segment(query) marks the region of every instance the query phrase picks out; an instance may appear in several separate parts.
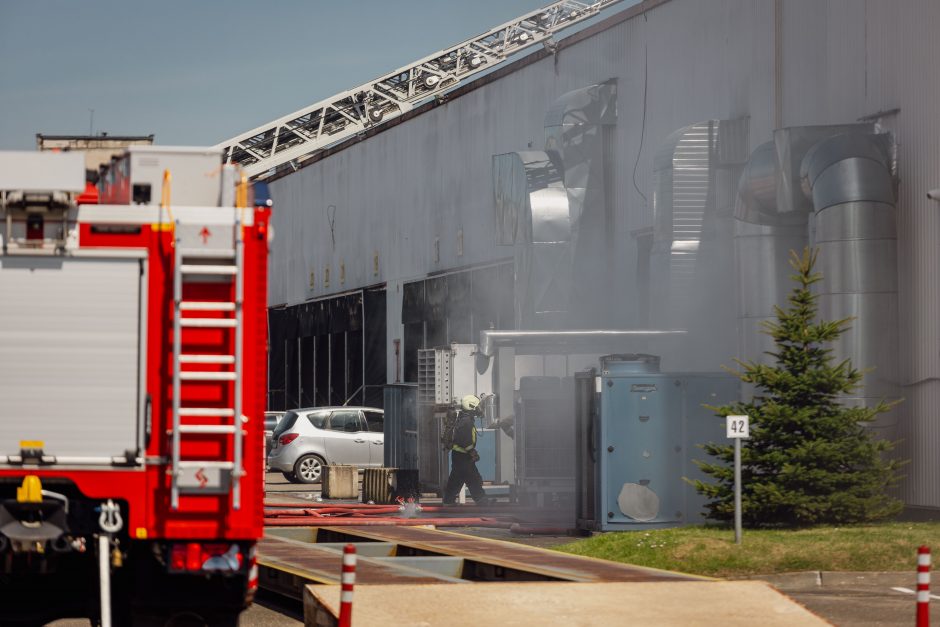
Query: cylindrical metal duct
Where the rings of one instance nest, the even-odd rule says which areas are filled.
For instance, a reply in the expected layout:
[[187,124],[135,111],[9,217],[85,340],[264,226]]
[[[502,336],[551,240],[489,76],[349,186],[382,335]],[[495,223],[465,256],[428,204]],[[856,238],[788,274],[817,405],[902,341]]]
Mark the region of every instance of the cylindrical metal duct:
[[[769,141],[760,145],[752,152],[739,181],[738,200],[735,209],[736,219],[755,224],[775,225],[781,223],[776,207],[777,161],[774,141]],[[805,218],[801,221],[805,223]]]
[[774,360],[766,353],[774,349],[773,339],[763,331],[763,322],[777,319],[774,307],[785,303],[793,284],[789,277],[792,272],[788,262],[790,250],[800,251],[805,247],[807,238],[805,226],[776,226],[751,224],[739,221],[735,230],[735,249],[737,272],[738,338],[739,358],[760,363],[770,363]]
[[762,332],[762,322],[775,318],[774,306],[784,303],[792,285],[789,279],[790,270],[788,259],[790,250],[801,250],[806,244],[806,215],[779,214],[777,210],[777,161],[774,141],[763,143],[754,150],[741,177],[736,208],[735,249],[737,274],[739,358],[765,364],[771,359],[766,353],[774,348],[772,338]]
[[[820,319],[834,320],[852,317],[851,327],[834,345],[834,359],[851,359],[853,366],[860,369],[875,368],[865,376],[855,396],[846,400],[865,406],[873,406],[881,400],[898,398],[898,321],[895,193],[887,135],[851,133],[831,137],[816,144],[801,161],[801,178],[804,192],[812,198],[815,211],[813,222],[814,244],[819,250],[818,270],[824,276],[819,285]],[[893,438],[896,419],[893,412],[881,417],[875,427],[882,429],[885,437]]]

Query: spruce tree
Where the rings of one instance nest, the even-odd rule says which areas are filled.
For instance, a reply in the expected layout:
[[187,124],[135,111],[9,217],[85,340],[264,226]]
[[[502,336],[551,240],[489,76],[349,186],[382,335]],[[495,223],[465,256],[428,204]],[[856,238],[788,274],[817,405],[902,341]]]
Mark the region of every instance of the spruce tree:
[[[776,321],[765,321],[763,330],[774,340],[773,365],[736,360],[740,370],[733,373],[756,389],[750,402],[737,402],[724,406],[710,408],[720,416],[747,414],[750,418],[750,438],[742,441],[742,521],[751,526],[799,526],[828,523],[852,523],[884,519],[901,511],[901,502],[887,495],[886,489],[897,484],[899,463],[886,457],[895,444],[875,437],[865,426],[893,405],[884,401],[870,408],[841,405],[840,396],[854,392],[865,374],[846,360],[836,363],[828,346],[849,328],[850,318],[833,321],[817,321],[817,298],[811,287],[822,279],[814,270],[817,252],[805,249],[801,255],[791,250],[792,279],[796,282],[786,309],[775,307]],[[733,490],[733,444],[708,443],[703,448],[716,462],[696,462],[715,482],[693,481],[697,491],[710,499],[706,506],[708,518],[730,521],[734,515]]]

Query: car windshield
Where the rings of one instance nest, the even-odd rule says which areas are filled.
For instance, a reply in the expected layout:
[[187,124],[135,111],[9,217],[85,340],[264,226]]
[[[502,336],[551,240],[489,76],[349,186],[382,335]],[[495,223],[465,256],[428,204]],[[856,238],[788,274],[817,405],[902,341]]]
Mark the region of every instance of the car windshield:
[[278,424],[273,433],[273,437],[276,439],[293,427],[297,420],[299,414],[294,411],[288,411]]

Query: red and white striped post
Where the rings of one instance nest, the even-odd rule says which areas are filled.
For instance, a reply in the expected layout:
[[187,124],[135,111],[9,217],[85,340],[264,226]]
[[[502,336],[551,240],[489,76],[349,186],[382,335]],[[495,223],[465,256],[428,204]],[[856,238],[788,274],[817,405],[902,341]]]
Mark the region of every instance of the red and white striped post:
[[341,584],[340,609],[339,619],[338,623],[339,627],[351,627],[351,623],[353,592],[355,580],[356,552],[355,547],[351,542],[344,547],[342,567]]
[[921,546],[918,550],[917,585],[917,604],[916,627],[929,627],[930,620],[929,611],[929,606],[930,592],[929,592],[931,560],[930,548],[926,546]]

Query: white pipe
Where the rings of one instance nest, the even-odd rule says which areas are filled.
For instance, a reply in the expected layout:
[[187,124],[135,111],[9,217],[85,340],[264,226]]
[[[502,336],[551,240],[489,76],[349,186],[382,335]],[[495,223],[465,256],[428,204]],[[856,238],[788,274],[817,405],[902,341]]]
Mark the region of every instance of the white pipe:
[[571,347],[584,350],[590,347],[602,347],[607,350],[616,350],[620,347],[637,339],[646,339],[658,337],[678,336],[686,334],[686,330],[617,330],[598,329],[594,330],[562,330],[558,331],[526,330],[517,331],[505,330],[480,330],[479,355],[486,357],[492,356],[496,347],[500,345],[538,349],[546,354],[561,347]]
[[110,544],[109,537],[102,534],[99,538],[99,545],[98,549],[99,557],[99,577],[100,599],[100,623],[101,627],[111,627],[111,609],[110,586]]

